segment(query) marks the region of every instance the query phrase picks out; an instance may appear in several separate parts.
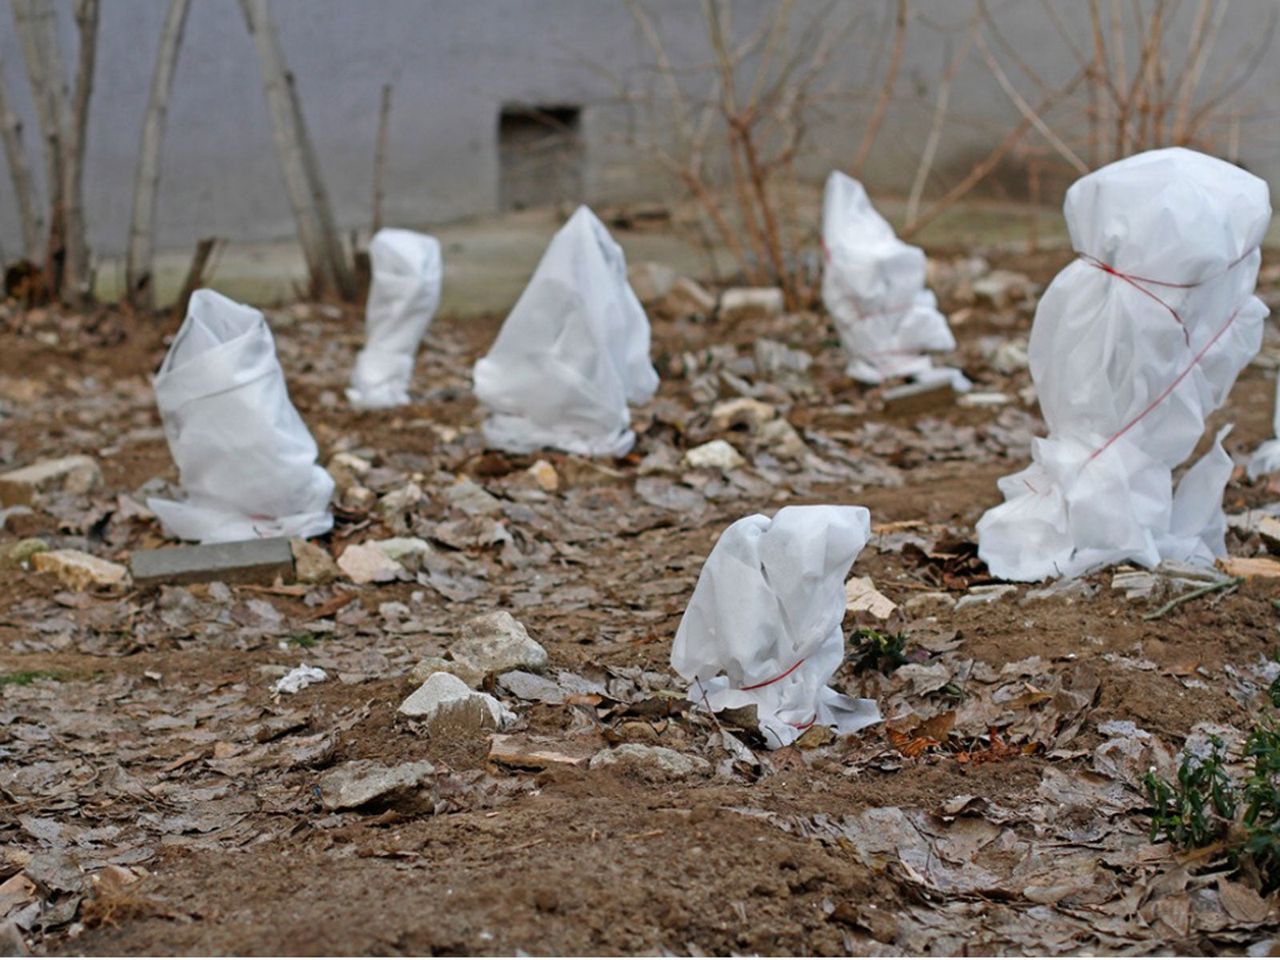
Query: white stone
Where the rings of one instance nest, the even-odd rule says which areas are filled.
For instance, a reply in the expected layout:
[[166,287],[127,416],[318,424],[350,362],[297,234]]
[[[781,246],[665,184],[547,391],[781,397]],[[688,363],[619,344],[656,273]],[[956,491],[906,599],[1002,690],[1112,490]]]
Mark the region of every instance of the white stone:
[[426,495],[417,483],[410,482],[403,487],[383,495],[378,502],[378,509],[383,515],[398,514],[408,512],[424,501]]
[[413,537],[393,537],[369,542],[392,560],[401,563],[408,561],[418,562],[431,553],[432,549],[429,543],[421,538]]
[[292,539],[290,543],[295,569],[295,576],[298,582],[305,584],[323,584],[335,579],[339,573],[339,569],[328,551],[318,545],[302,539]]
[[470,733],[485,730],[501,730],[515,722],[516,716],[494,697],[471,689],[464,681],[449,673],[439,672],[433,674],[413,693],[401,703],[398,712],[407,717],[421,721],[432,736],[442,736],[453,733]]
[[592,758],[589,765],[592,770],[613,767],[635,773],[649,781],[669,781],[686,779],[695,775],[710,772],[711,764],[703,758],[687,755],[668,748],[631,743],[625,743],[611,749],[602,750]]
[[955,610],[958,611],[973,605],[994,603],[1017,592],[1017,587],[1012,584],[995,584],[971,587],[969,592],[956,603]]
[[527,473],[544,492],[551,493],[556,492],[559,487],[559,477],[553,465],[547,461],[540,459],[527,469]]
[[73,590],[84,590],[94,587],[125,586],[129,580],[127,569],[122,565],[74,549],[61,549],[36,553],[30,559],[31,566],[36,572],[50,573],[57,577],[64,585]]
[[330,460],[327,466],[327,471],[334,480],[336,490],[340,493],[350,487],[358,485],[361,479],[367,475],[372,468],[372,464],[367,460],[351,453],[344,452],[335,454]]
[[717,469],[727,472],[743,465],[745,461],[741,454],[729,443],[721,439],[716,439],[687,451],[684,458],[686,465],[696,469]]
[[871,577],[853,577],[845,585],[846,612],[866,612],[881,620],[886,619],[896,611],[897,605],[878,590]]
[[998,392],[969,392],[959,396],[956,402],[958,406],[974,408],[987,407],[998,407],[1007,405],[1012,402],[1012,398],[1006,394]]
[[977,302],[999,309],[1005,308],[1015,302],[1031,295],[1035,288],[1029,277],[1021,273],[999,269],[991,272],[972,283],[972,289]]
[[731,288],[723,292],[719,300],[718,320],[730,323],[752,319],[776,317],[783,312],[785,302],[783,292],[779,287],[761,287],[743,288]]
[[785,418],[779,418],[764,423],[759,432],[759,441],[777,456],[784,458],[799,459],[809,452],[808,447],[796,429]]
[[102,484],[102,475],[97,463],[88,455],[73,455],[67,457],[41,461],[0,475],[0,505],[31,504],[37,495],[58,492],[73,494],[86,494]]
[[739,397],[718,403],[712,408],[711,417],[712,423],[715,428],[722,431],[740,428],[745,428],[754,434],[758,432],[763,424],[777,417],[777,410],[768,403],[748,397]]
[[997,348],[991,358],[992,367],[1001,374],[1010,375],[1029,367],[1029,359],[1026,340],[1012,339],[1004,342]]
[[402,565],[390,557],[374,542],[348,545],[337,561],[338,567],[353,583],[360,584],[380,583],[394,581],[407,572]]
[[323,669],[308,666],[304,663],[298,667],[291,670],[271,685],[271,692],[276,695],[285,694],[294,694],[311,685],[326,681],[329,677]]
[[473,618],[462,626],[459,639],[450,649],[451,658],[466,669],[479,672],[483,675],[519,669],[541,670],[547,666],[548,657],[544,648],[530,637],[524,625],[504,610]]
[[408,679],[415,684],[421,685],[434,674],[441,672],[452,674],[472,688],[478,688],[485,678],[485,673],[465,664],[440,657],[433,656],[423,658],[409,672]]

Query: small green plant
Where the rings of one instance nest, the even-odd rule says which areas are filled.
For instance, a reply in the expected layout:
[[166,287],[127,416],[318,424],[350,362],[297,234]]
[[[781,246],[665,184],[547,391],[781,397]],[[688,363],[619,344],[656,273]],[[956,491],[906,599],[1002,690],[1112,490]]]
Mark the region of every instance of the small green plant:
[[319,639],[311,632],[300,632],[290,635],[289,642],[305,649],[309,649],[314,647],[319,643]]
[[1185,756],[1178,770],[1176,784],[1170,784],[1151,770],[1143,778],[1148,800],[1153,810],[1150,835],[1153,842],[1163,838],[1180,848],[1196,848],[1209,845],[1226,834],[1236,810],[1235,786],[1225,771],[1221,740],[1215,737],[1211,741],[1211,753],[1207,759]]
[[1143,779],[1152,812],[1151,840],[1165,839],[1181,849],[1198,849],[1222,842],[1231,863],[1255,881],[1265,894],[1280,888],[1280,727],[1273,722],[1255,728],[1245,742],[1242,758],[1248,765],[1248,773],[1240,783],[1227,772],[1220,739],[1212,738],[1209,758],[1183,757],[1175,783],[1169,783],[1152,771]]
[[8,685],[21,686],[28,686],[39,680],[58,680],[62,679],[63,674],[57,671],[41,670],[31,670],[27,671],[21,671],[5,674],[0,674],[0,687]]
[[869,628],[861,628],[854,631],[852,636],[853,650],[849,658],[856,674],[874,670],[888,674],[907,663],[906,649],[906,638],[904,634],[888,634]]

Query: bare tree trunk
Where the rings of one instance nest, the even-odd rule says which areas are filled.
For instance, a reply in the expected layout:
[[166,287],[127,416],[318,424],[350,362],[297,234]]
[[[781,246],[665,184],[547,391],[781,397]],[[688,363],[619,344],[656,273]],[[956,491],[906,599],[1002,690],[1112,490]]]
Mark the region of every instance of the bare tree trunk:
[[198,241],[186,276],[178,296],[171,309],[171,316],[175,326],[179,324],[185,319],[190,299],[194,292],[204,285],[209,266],[209,262],[221,242],[217,237],[206,237]]
[[171,0],[160,41],[142,133],[126,259],[126,299],[136,310],[151,313],[155,305],[154,259],[154,231],[160,173],[161,149],[175,70],[191,0]]
[[49,222],[44,263],[46,289],[55,296],[61,288],[65,230],[64,167],[63,163],[65,95],[62,67],[56,36],[56,22],[51,0],[12,0],[15,25],[21,44],[29,82],[44,145],[45,169],[45,188],[48,194]]
[[30,168],[22,140],[22,122],[10,106],[8,93],[3,78],[3,71],[0,67],[0,136],[3,142],[20,219],[26,258],[34,263],[40,261],[43,236],[43,220]]
[[380,229],[381,225],[389,134],[389,124],[392,88],[391,84],[383,84],[381,95],[378,128],[374,161],[371,233],[375,233]]
[[64,161],[64,183],[66,246],[62,291],[64,300],[78,304],[86,302],[92,296],[92,275],[90,269],[83,204],[83,172],[86,149],[88,116],[94,80],[100,7],[100,0],[76,0],[75,17],[79,35],[76,75],[67,131]]
[[354,279],[333,220],[330,207],[294,88],[265,0],[240,0],[246,24],[255,41],[281,167],[313,286],[318,294],[332,293],[350,301],[355,295]]

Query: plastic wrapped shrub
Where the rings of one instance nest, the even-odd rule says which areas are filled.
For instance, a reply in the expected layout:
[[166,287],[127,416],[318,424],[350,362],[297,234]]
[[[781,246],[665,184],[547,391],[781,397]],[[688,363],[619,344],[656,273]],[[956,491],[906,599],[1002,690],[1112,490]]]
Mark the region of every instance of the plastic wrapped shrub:
[[164,429],[187,499],[178,501],[150,498],[148,504],[172,536],[209,543],[278,536],[310,537],[329,531],[334,521],[328,507],[334,482],[316,462],[317,446],[290,400],[271,334],[262,313],[209,290],[196,290],[191,299],[188,313],[155,379],[155,393]]
[[772,749],[790,744],[816,723],[849,734],[881,719],[874,701],[849,698],[826,685],[844,659],[843,617],[845,610],[844,584],[850,568],[870,534],[869,514],[866,508],[846,506],[799,506],[782,508],[772,519],[758,514],[738,520],[723,532],[705,563],[674,640],[671,665],[689,684],[688,698],[714,712],[755,705],[760,729]]
[[588,456],[624,456],[635,443],[628,405],[647,402],[657,389],[658,377],[649,359],[650,329],[644,310],[628,284],[624,254],[597,217],[585,206],[579,208],[551,241],[529,283],[503,325],[489,353],[474,368],[475,394],[490,414],[483,429],[491,447],[521,454],[548,447]]
[[921,249],[899,240],[892,227],[872,206],[861,183],[837,171],[828,176],[824,194],[822,235],[824,258],[822,293],[824,304],[834,321],[849,362],[847,374],[860,382],[875,384],[891,378],[910,377],[923,381],[949,379],[957,390],[969,389],[969,381],[955,368],[935,368],[927,353],[952,351],[957,346],[945,317],[938,311],[935,295],[925,287],[926,257]]
[[1189,458],[1204,432],[1206,417],[1222,405],[1240,370],[1259,349],[1266,308],[1253,294],[1260,261],[1259,247],[1270,220],[1269,190],[1262,180],[1228,163],[1184,148],[1150,151],[1113,163],[1077,181],[1066,194],[1065,217],[1078,258],[1058,274],[1039,303],[1029,344],[1030,369],[1050,436],[1033,441],[1032,465],[998,483],[1007,501],[987,512],[978,525],[980,554],[995,576],[1024,581],[1075,575],[1122,561],[1152,567],[1165,560],[1207,564],[1225,552],[1222,495],[1233,465],[1219,441],[1173,485],[1173,470]]
[[363,409],[387,408],[407,404],[409,400],[409,386],[419,345],[439,305],[442,285],[442,262],[440,245],[434,237],[402,229],[382,229],[375,234],[369,245],[372,277],[366,308],[366,342],[355,363],[347,396],[353,406]]

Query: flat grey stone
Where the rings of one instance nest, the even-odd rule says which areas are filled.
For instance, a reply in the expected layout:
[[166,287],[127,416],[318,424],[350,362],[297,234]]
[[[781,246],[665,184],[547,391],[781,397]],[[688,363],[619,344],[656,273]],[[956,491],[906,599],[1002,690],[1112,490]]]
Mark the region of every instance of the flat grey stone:
[[515,722],[516,716],[491,695],[473,690],[462,680],[450,673],[438,672],[433,674],[412,694],[404,700],[398,709],[399,713],[422,723],[431,736],[446,739],[455,739],[489,731],[501,730]]
[[320,781],[321,804],[328,810],[355,809],[380,798],[414,789],[429,781],[435,772],[432,764],[425,762],[410,762],[391,767],[370,760],[357,760],[345,763],[328,772]]
[[135,584],[181,584],[217,581],[224,582],[272,583],[278,576],[285,581],[293,579],[294,561],[290,541],[286,537],[135,551],[131,556],[130,567]]
[[602,750],[591,759],[588,767],[595,769],[614,767],[636,773],[646,780],[655,781],[667,781],[685,779],[695,775],[710,772],[711,764],[703,758],[687,755],[668,748],[631,743],[625,743],[615,748]]
[[548,659],[545,649],[530,637],[524,625],[505,611],[497,611],[471,619],[461,627],[460,638],[451,648],[450,652],[453,660],[474,671],[483,674],[497,674],[519,669],[540,670],[546,667]]

